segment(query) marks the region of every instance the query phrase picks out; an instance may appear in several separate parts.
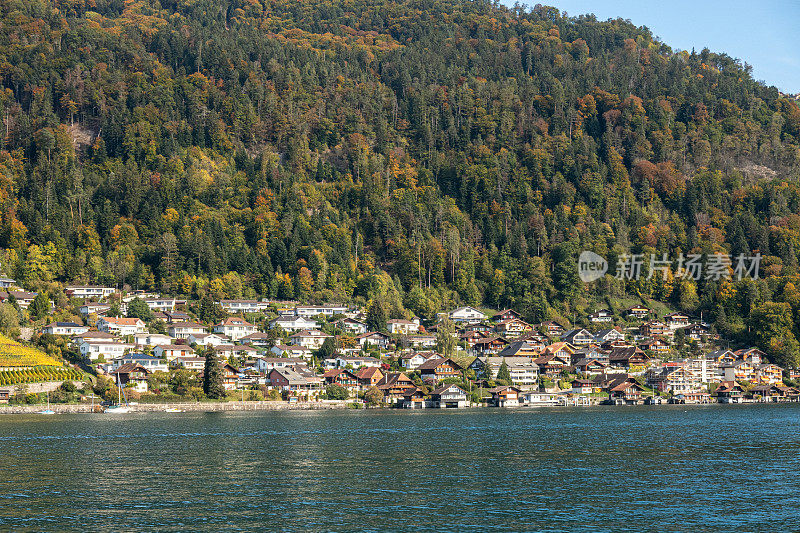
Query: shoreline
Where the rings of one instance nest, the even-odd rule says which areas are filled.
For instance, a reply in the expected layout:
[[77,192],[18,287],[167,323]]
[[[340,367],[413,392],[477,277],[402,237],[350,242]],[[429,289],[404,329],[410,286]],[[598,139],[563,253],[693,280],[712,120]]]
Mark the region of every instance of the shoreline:
[[[268,411],[293,411],[365,409],[376,410],[394,410],[398,408],[388,406],[372,407],[367,408],[360,401],[358,409],[353,407],[354,401],[330,401],[290,403],[281,401],[253,401],[161,403],[131,405],[131,412],[167,412],[167,409],[178,409],[184,412]],[[103,413],[104,407],[94,404],[94,412],[91,404],[50,404],[50,409],[57,414],[82,414]],[[495,407],[500,410],[522,410],[548,408],[581,407],[640,407],[638,406],[616,406],[608,404],[578,405],[526,404],[517,406]],[[48,406],[44,405],[7,405],[0,405],[0,415],[31,414],[38,414]],[[710,403],[639,405],[645,407],[658,407],[673,406],[686,407],[690,406],[737,405],[780,405],[797,402],[755,402],[727,403],[714,402]],[[449,409],[431,408],[415,409],[412,411],[445,411]],[[470,406],[455,410],[472,409],[482,409],[496,406]],[[411,411],[411,409],[399,409]]]
[[[164,403],[143,403],[131,405],[131,412],[164,412],[168,409],[178,409],[188,412],[256,411],[303,410],[319,410],[348,409],[353,402],[343,401],[303,402],[290,403],[281,401],[232,401],[230,402],[186,402]],[[91,404],[50,404],[49,408],[57,414],[80,414],[103,413],[104,408],[98,404],[94,404],[94,412]],[[17,414],[37,414],[48,407],[43,405],[0,405],[0,415]]]

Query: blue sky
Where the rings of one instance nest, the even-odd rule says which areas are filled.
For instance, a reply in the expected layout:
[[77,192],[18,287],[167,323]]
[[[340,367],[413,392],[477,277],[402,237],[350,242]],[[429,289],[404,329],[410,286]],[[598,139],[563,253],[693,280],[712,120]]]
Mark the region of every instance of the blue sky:
[[[540,3],[556,7],[572,16],[592,12],[601,20],[620,17],[629,20],[637,26],[646,26],[665,43],[675,49],[690,50],[694,48],[699,51],[706,47],[715,52],[724,52],[753,66],[753,77],[788,93],[800,93],[800,0],[765,0],[761,1],[721,0],[531,0],[524,3],[531,5]],[[501,0],[511,6],[514,0]]]

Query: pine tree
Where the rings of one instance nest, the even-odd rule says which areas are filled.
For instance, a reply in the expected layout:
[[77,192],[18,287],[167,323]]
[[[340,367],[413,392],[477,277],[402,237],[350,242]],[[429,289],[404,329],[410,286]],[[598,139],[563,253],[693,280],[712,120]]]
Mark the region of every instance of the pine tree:
[[332,337],[327,337],[320,348],[316,354],[317,358],[321,360],[327,359],[331,357],[336,353],[335,343]]
[[201,299],[199,303],[198,315],[201,320],[211,323],[216,323],[226,318],[227,314],[223,308],[216,302],[212,299],[210,295],[206,294]]
[[203,390],[207,397],[211,399],[218,399],[225,396],[225,390],[223,384],[223,375],[221,365],[218,357],[212,348],[207,348],[205,355],[205,361],[203,379]]
[[485,379],[489,380],[493,379],[493,370],[487,356],[485,363],[484,361],[483,370],[483,375]]
[[368,328],[372,331],[385,331],[387,328],[387,315],[385,307],[381,301],[374,299],[367,312],[366,322]]
[[498,380],[503,380],[506,384],[511,385],[512,383],[509,368],[504,358],[502,363],[498,370],[497,377]]

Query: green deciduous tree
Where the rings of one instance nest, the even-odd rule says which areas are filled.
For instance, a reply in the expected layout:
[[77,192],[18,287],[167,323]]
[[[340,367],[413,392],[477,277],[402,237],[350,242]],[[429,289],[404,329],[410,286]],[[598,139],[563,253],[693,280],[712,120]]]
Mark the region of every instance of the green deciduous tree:
[[127,308],[127,316],[130,318],[139,318],[146,322],[150,322],[154,318],[154,314],[147,304],[141,299],[137,297],[130,301]]
[[380,405],[383,401],[383,394],[378,388],[373,386],[366,391],[363,397],[370,406],[375,406]]
[[444,356],[449,357],[455,354],[456,342],[454,323],[445,317],[438,325],[437,334],[437,351]]
[[327,399],[334,400],[346,400],[349,396],[349,391],[345,387],[335,384],[331,384],[326,387],[325,396],[326,394]]
[[37,321],[49,315],[51,303],[50,299],[43,293],[39,293],[34,299],[28,310],[32,320]]

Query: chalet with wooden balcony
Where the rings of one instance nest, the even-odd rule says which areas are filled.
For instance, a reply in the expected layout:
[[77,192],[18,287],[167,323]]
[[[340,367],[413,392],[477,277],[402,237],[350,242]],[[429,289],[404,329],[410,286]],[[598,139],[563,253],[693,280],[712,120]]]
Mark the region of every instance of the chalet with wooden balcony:
[[415,388],[414,382],[405,374],[401,372],[390,372],[385,374],[377,384],[377,388],[383,393],[385,402],[390,404],[396,402],[400,402],[403,398],[406,391],[410,388]]
[[509,341],[500,335],[490,336],[491,337],[477,339],[472,346],[473,352],[476,356],[483,356],[499,354],[502,351],[509,345]]
[[639,335],[642,337],[651,337],[667,335],[672,332],[664,322],[654,320],[645,323],[639,326]]
[[628,318],[639,319],[643,319],[647,317],[650,313],[650,309],[644,306],[632,306],[625,311],[625,313]]
[[664,322],[669,329],[674,330],[686,327],[690,325],[690,319],[688,315],[679,312],[675,312],[669,314],[664,317]]
[[360,388],[359,380],[356,374],[347,369],[341,368],[327,370],[323,375],[323,380],[325,385],[338,385],[354,392],[358,391]]
[[561,337],[565,332],[565,328],[555,321],[550,320],[548,321],[544,321],[537,325],[537,329],[544,329],[545,334],[550,337]]
[[518,336],[522,334],[533,330],[533,326],[517,318],[511,318],[497,323],[495,327],[495,331],[501,334],[509,336]]
[[650,360],[650,357],[642,350],[636,347],[630,346],[626,347],[619,347],[612,349],[609,355],[609,365],[624,368],[629,368],[632,366],[638,366],[647,364]]
[[434,407],[441,408],[462,408],[467,406],[467,397],[466,392],[457,385],[453,384],[440,387],[431,393],[431,400]]
[[637,381],[630,379],[626,379],[618,382],[610,384],[608,388],[609,401],[615,404],[640,404],[644,402],[644,389]]
[[521,319],[521,315],[512,309],[505,309],[492,316],[492,321],[497,322],[501,322],[510,320],[515,319]]
[[542,344],[527,340],[519,340],[510,343],[497,353],[497,356],[504,357],[537,357],[543,350]]
[[719,403],[742,403],[744,396],[744,390],[741,385],[734,381],[722,381],[717,388],[715,392]]
[[360,386],[364,389],[368,389],[374,386],[377,386],[384,376],[383,372],[377,367],[371,367],[365,366],[358,370],[356,374]]
[[580,373],[589,375],[603,373],[609,365],[595,358],[587,357],[579,360],[573,365],[575,371]]
[[402,400],[400,400],[399,404],[402,408],[413,409],[419,409],[429,406],[423,391],[419,387],[413,386],[406,389],[402,394]]
[[494,406],[499,407],[515,407],[519,405],[520,401],[520,389],[514,386],[499,386],[488,390],[492,395],[491,401]]
[[613,314],[610,310],[606,309],[602,309],[589,314],[588,317],[589,321],[593,323],[608,323],[613,321]]
[[462,367],[450,358],[444,357],[436,359],[429,359],[418,367],[423,380],[429,382],[437,383],[445,379],[455,377],[461,377]]
[[586,329],[580,328],[576,329],[573,329],[565,333],[561,336],[562,340],[571,344],[574,346],[578,346],[587,345],[594,342],[594,335]]

